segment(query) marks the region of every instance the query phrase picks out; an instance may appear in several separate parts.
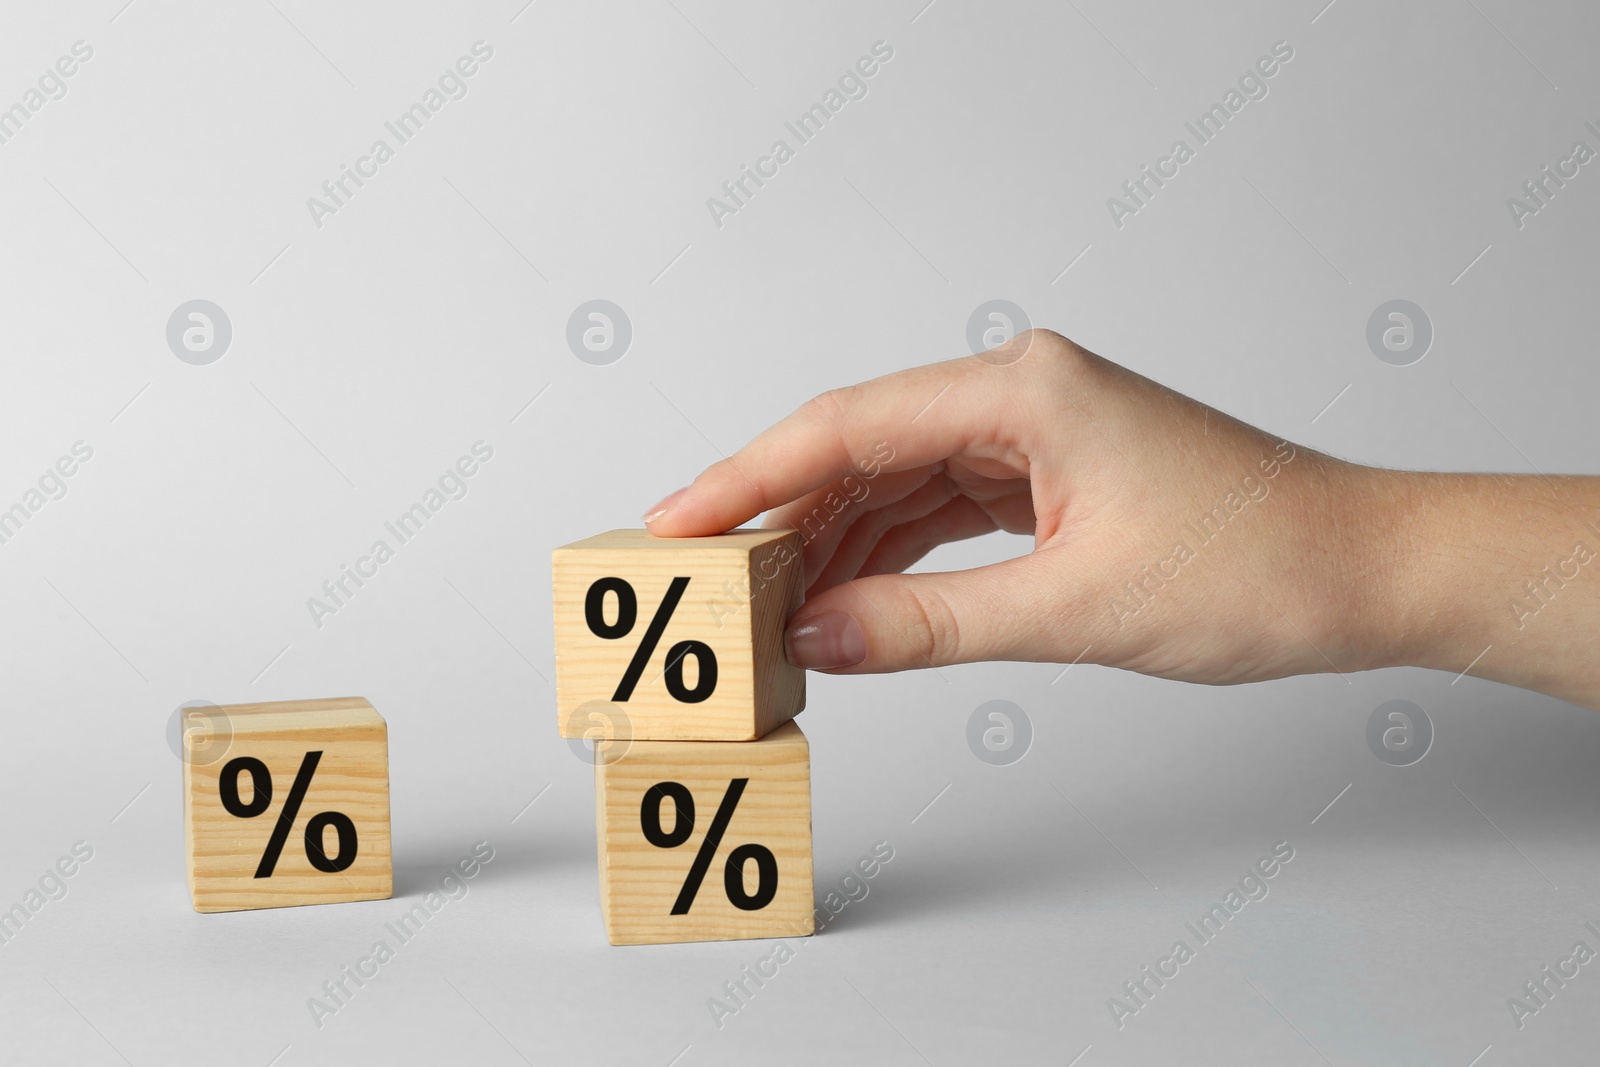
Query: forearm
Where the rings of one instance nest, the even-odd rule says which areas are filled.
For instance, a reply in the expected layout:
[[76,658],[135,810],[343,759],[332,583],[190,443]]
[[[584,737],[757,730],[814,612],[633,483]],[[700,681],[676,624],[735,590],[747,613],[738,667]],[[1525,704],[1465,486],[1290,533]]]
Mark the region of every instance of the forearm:
[[1539,691],[1600,710],[1600,531],[1600,477],[1463,475],[1372,471],[1365,569],[1379,584],[1366,609],[1374,665],[1415,665],[1491,679]]

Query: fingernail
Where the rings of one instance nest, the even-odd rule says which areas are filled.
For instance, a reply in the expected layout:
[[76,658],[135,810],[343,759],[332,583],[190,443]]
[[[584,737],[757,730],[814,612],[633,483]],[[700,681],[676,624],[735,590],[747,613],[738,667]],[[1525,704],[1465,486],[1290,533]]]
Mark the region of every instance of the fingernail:
[[643,523],[647,525],[661,518],[678,500],[688,490],[687,486],[675,491],[664,498],[651,508],[645,512],[642,518]]
[[865,638],[859,623],[850,615],[839,612],[825,612],[810,617],[788,629],[785,637],[789,661],[798,668],[827,669],[854,666],[866,658]]

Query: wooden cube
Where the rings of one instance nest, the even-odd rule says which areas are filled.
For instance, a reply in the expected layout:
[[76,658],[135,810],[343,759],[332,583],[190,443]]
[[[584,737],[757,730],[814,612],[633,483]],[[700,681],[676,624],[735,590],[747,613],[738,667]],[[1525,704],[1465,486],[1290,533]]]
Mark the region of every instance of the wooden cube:
[[800,534],[791,530],[743,530],[697,538],[658,538],[639,528],[607,532],[554,550],[553,561],[558,713],[562,737],[628,737],[655,740],[753,740],[794,717],[805,705],[805,672],[787,663],[783,639],[785,623],[804,598]]
[[601,903],[609,940],[616,945],[801,936],[813,933],[814,912],[809,747],[797,724],[791,721],[752,742],[613,741],[597,746],[596,777]]
[[188,883],[195,911],[212,912],[390,898],[392,890],[387,724],[365,698],[345,698],[222,706],[211,710],[213,729],[230,733],[225,750],[205,735],[184,734],[184,805]]

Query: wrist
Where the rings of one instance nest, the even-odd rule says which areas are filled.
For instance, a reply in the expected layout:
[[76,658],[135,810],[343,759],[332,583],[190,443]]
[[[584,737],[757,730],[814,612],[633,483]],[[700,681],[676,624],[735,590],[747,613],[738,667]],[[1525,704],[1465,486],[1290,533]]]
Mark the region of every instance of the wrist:
[[1452,662],[1458,672],[1468,663],[1459,654],[1467,635],[1480,628],[1471,604],[1462,602],[1460,585],[1449,580],[1451,569],[1459,569],[1460,561],[1450,551],[1462,547],[1459,532],[1466,523],[1454,504],[1458,503],[1444,476],[1362,467],[1363,502],[1357,527],[1349,532],[1359,564],[1356,573],[1364,669],[1404,666],[1440,668]]
[[1321,659],[1346,672],[1422,663],[1442,654],[1432,646],[1437,601],[1431,592],[1430,535],[1422,528],[1428,516],[1424,491],[1411,474],[1348,463],[1321,456],[1310,497],[1314,504],[1306,510],[1308,532],[1302,554],[1310,572],[1303,586],[1314,602],[1306,606],[1306,617],[1314,621],[1311,637]]

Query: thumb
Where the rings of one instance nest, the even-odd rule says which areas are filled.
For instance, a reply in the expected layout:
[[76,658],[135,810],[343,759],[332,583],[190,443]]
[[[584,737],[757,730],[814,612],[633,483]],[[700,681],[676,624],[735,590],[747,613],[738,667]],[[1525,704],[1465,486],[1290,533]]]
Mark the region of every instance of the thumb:
[[842,673],[880,673],[986,660],[1030,660],[1054,658],[1052,649],[1061,642],[1062,593],[1060,576],[1047,574],[1037,555],[1030,555],[966,571],[872,576],[849,581],[808,598],[789,623],[785,636],[788,657],[796,666]]

